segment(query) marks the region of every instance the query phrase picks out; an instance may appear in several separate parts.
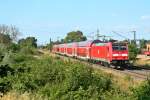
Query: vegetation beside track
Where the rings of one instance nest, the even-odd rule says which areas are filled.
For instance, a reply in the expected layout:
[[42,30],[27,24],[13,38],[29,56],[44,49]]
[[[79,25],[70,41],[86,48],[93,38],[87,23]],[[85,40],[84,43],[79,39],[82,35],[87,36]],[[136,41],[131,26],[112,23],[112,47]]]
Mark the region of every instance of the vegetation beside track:
[[[62,99],[64,100],[69,99],[74,99],[83,100],[92,99],[117,100],[130,99],[135,100],[139,98],[147,98],[149,94],[147,93],[150,92],[146,87],[150,87],[148,82],[144,83],[145,84],[140,87],[136,88],[137,89],[132,88],[132,90],[124,91],[112,80],[112,76],[99,71],[95,71],[87,65],[86,66],[82,63],[78,62],[74,62],[69,60],[64,61],[60,59],[60,58],[56,56],[56,57],[41,55],[41,53],[37,53],[36,49],[32,49],[33,53],[29,52],[25,54],[24,54],[21,49],[19,52],[15,53],[11,53],[7,54],[10,55],[4,59],[9,59],[8,62],[1,62],[1,66],[0,68],[3,73],[4,74],[1,73],[0,89],[4,96],[2,98],[3,100],[8,98],[12,95],[12,99],[17,97],[21,98],[36,99],[53,99],[51,100]],[[143,96],[140,92],[140,90],[144,91]],[[40,60],[36,57],[33,56],[39,56]],[[28,51],[27,48],[26,51]]]

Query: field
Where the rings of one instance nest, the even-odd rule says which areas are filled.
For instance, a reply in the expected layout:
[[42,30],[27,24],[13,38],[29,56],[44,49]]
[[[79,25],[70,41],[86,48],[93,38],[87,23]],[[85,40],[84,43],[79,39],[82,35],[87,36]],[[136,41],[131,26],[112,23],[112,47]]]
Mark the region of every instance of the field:
[[136,60],[135,65],[137,65],[143,67],[150,67],[150,56],[142,55],[138,55],[137,58],[137,62]]

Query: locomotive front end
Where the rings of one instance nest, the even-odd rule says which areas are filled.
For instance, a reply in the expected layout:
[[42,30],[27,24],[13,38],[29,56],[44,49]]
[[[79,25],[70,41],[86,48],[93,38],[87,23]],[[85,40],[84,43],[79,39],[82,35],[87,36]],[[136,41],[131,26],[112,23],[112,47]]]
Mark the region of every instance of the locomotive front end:
[[112,43],[112,63],[116,65],[121,65],[129,63],[128,50],[128,45],[125,43]]

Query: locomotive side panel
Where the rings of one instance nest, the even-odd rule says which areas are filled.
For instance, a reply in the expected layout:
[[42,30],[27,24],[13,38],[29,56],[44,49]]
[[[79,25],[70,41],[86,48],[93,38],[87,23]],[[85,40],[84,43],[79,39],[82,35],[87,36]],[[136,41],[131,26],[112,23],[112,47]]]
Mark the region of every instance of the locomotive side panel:
[[108,46],[92,46],[91,49],[91,57],[92,59],[106,62],[110,62],[109,56],[110,54],[109,53]]

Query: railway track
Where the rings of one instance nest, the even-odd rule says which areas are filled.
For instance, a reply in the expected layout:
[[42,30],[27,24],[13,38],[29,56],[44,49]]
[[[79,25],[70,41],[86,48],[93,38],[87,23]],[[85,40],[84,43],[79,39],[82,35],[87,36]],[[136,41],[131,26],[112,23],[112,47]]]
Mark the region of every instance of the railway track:
[[120,74],[118,75],[129,76],[131,77],[135,80],[142,80],[143,81],[149,78],[150,72],[150,70],[140,70],[142,71],[138,70],[133,70],[135,69],[129,70],[127,69],[123,70],[119,70],[106,67],[105,67],[101,65],[93,64],[92,68],[93,66],[93,68],[97,68],[102,70],[106,72],[112,72],[114,75],[114,72],[118,74],[116,75]]

